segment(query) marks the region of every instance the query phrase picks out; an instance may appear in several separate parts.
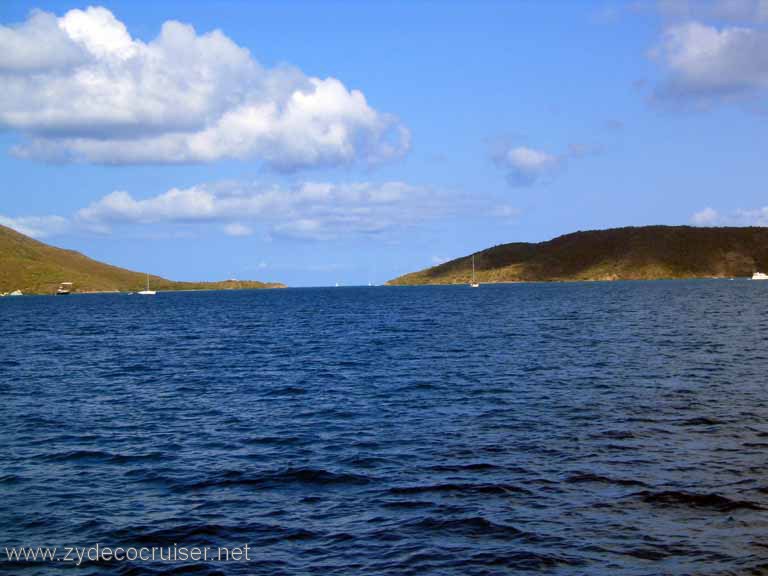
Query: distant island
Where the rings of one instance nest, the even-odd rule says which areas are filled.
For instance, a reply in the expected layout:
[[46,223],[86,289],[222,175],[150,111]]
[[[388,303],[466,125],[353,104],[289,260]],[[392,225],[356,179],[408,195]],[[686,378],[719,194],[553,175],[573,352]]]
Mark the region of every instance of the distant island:
[[[748,277],[757,271],[768,272],[768,227],[724,227],[646,226],[575,232],[540,243],[512,243],[499,245],[475,253],[476,279],[482,283],[542,281],[592,281]],[[471,280],[472,258],[472,254],[429,268],[404,275],[389,281],[387,285],[410,285],[467,283]]]
[[[53,294],[61,282],[71,282],[74,293],[129,291],[144,290],[147,275],[95,261],[75,251],[60,249],[35,240],[0,224],[0,293],[20,290],[25,294]],[[169,280],[158,276],[149,276],[152,289],[160,291],[181,290],[255,289],[268,288],[285,288],[283,284],[244,280],[229,280],[221,282],[181,282]]]

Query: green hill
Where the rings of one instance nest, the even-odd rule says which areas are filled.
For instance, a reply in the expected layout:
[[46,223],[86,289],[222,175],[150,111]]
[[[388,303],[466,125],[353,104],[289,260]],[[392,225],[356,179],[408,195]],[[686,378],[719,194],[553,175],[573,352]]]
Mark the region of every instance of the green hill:
[[[26,294],[53,294],[61,282],[72,282],[74,292],[127,291],[136,291],[145,288],[146,275],[95,261],[75,251],[60,249],[35,240],[4,226],[0,225],[0,293],[20,290]],[[157,290],[232,289],[271,288],[285,287],[281,284],[250,281],[200,282],[177,282],[150,275],[151,288]]]
[[[542,243],[512,243],[495,246],[475,254],[476,277],[479,282],[550,281],[738,277],[750,276],[756,271],[768,271],[768,227],[737,227],[704,228],[684,226],[646,226],[571,233]],[[469,282],[471,278],[472,254],[420,271],[411,273],[389,281],[390,285],[446,284]]]

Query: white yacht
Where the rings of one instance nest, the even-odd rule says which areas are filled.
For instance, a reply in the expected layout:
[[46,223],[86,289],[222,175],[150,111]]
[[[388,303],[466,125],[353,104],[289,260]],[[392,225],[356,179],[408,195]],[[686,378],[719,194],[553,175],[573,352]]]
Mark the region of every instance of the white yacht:
[[475,257],[473,253],[472,260],[472,280],[470,284],[470,287],[474,288],[478,288],[480,284],[475,281]]
[[56,292],[56,295],[67,295],[71,294],[73,283],[71,282],[61,282]]
[[137,294],[142,295],[155,295],[157,291],[151,290],[150,291],[149,280],[149,275],[147,272],[146,281],[146,290],[144,290],[137,292]]
[[768,280],[768,274],[767,274],[760,272],[755,272],[752,277],[752,280]]

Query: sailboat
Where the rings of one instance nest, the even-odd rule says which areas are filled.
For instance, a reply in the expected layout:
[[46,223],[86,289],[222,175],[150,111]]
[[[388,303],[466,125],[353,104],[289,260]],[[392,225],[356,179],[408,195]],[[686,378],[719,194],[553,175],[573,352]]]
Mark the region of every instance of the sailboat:
[[149,284],[149,275],[147,272],[146,281],[146,290],[140,291],[136,294],[143,295],[155,295],[157,291],[151,290],[150,291]]
[[472,260],[472,280],[470,286],[470,287],[474,288],[478,288],[480,284],[476,282],[475,277],[475,257],[473,253]]

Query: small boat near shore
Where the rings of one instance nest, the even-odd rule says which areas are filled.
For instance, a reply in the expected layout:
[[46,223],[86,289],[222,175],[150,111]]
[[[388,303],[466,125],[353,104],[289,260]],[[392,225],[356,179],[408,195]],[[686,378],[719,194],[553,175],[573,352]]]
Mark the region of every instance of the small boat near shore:
[[476,256],[472,255],[472,279],[470,285],[470,287],[474,288],[478,288],[480,284],[476,282],[475,277],[475,257]]
[[762,272],[755,272],[752,276],[751,280],[768,280],[768,274],[766,274]]
[[56,292],[57,296],[69,295],[72,291],[73,283],[71,282],[61,282]]
[[149,279],[149,275],[147,272],[146,279],[146,290],[143,290],[136,293],[139,295],[155,295],[157,291],[151,290],[150,289]]

